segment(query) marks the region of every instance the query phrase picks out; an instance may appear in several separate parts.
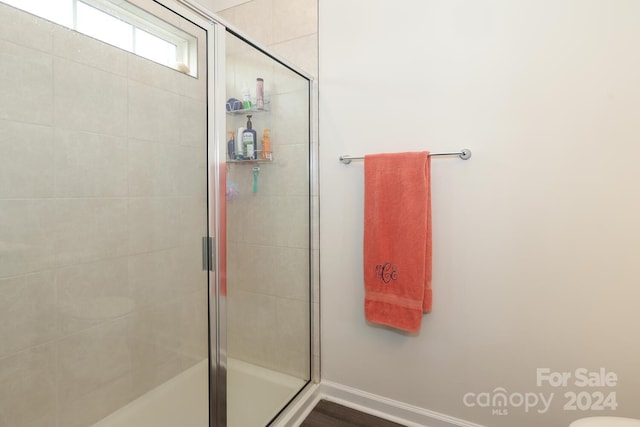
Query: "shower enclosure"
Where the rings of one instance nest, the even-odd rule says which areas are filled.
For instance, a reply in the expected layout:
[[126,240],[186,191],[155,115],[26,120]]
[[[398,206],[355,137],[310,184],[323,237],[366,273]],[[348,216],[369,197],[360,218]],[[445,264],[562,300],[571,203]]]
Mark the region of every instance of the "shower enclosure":
[[[315,261],[311,183],[314,159],[310,135],[310,77],[261,50],[221,22],[185,0],[111,0],[0,0],[0,255],[0,427],[67,426],[218,426],[257,427],[271,424],[301,390],[310,385],[312,368],[312,267]],[[238,128],[246,128],[249,114],[256,137],[251,152]]]

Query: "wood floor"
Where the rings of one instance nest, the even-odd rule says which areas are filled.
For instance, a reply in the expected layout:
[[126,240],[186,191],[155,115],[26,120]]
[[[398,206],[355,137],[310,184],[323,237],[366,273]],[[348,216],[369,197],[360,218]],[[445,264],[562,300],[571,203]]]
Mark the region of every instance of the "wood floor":
[[403,427],[402,425],[368,414],[325,400],[321,400],[303,422],[299,427]]

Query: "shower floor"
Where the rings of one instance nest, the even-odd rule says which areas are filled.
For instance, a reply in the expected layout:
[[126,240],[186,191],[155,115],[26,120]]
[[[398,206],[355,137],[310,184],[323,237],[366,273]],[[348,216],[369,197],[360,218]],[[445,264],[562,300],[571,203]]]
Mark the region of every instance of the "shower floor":
[[[204,360],[198,364],[142,396],[95,424],[94,427],[206,427],[208,423],[208,361]],[[305,384],[304,380],[234,359],[228,359],[228,426],[233,427],[264,427]]]
[[307,382],[298,378],[267,369],[235,359],[228,359],[228,423],[229,427],[264,427]]

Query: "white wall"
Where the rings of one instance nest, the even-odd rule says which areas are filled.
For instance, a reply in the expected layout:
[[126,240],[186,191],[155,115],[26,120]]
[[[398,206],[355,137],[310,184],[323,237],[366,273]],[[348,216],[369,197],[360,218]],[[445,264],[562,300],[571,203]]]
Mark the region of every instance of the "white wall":
[[[640,201],[638,197],[640,146],[640,52],[638,48],[640,3],[635,1],[469,0],[352,0],[348,2],[327,0],[319,4],[321,197],[322,378],[438,412],[490,426],[507,427],[565,426],[580,416],[611,414],[640,418],[639,312]],[[447,151],[465,147],[474,150],[471,161],[443,157],[432,161],[432,190],[434,237],[434,312],[424,316],[422,333],[414,337],[365,323],[363,308],[362,259],[363,163],[339,164],[338,155],[411,150]],[[467,407],[462,403],[465,393],[491,392],[499,386],[513,392],[556,393],[545,415],[508,406],[508,415],[491,415],[491,408]],[[605,368],[618,374],[616,388],[580,388],[572,382],[555,389],[536,386],[536,369],[547,367],[556,371]],[[564,411],[565,392],[616,392],[619,405],[616,412]]]

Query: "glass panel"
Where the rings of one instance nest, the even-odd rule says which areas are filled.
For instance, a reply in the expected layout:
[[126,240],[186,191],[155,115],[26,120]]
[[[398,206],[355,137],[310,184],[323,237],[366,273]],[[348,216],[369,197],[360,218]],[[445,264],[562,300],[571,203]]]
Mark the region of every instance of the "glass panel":
[[[208,425],[208,276],[202,267],[202,236],[207,236],[207,131],[206,64],[201,62],[197,79],[0,3],[0,44],[0,290],[0,426],[119,426],[126,425],[164,427]],[[206,32],[185,20],[181,23],[205,45]],[[169,14],[163,7],[149,3],[153,13]],[[116,31],[131,31],[127,24]]]
[[309,80],[303,77],[229,33],[227,37],[226,91],[227,95],[227,198],[226,202],[227,244],[227,354],[228,420],[231,427],[264,427],[310,379],[310,318],[309,231],[310,227],[309,152]]
[[168,42],[145,31],[135,28],[135,53],[146,58],[164,65],[172,66],[176,63],[177,55],[177,49],[176,45]]
[[132,36],[133,26],[116,18],[83,3],[77,2],[77,24],[76,29],[80,32],[125,50],[133,51],[133,38]]
[[64,26],[71,27],[73,26],[73,2],[76,0],[3,0],[3,2],[26,11],[35,15]]

